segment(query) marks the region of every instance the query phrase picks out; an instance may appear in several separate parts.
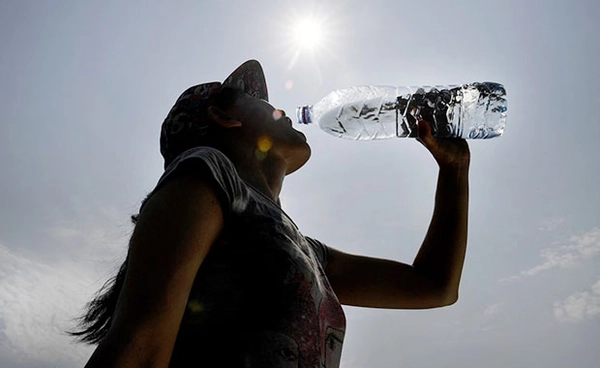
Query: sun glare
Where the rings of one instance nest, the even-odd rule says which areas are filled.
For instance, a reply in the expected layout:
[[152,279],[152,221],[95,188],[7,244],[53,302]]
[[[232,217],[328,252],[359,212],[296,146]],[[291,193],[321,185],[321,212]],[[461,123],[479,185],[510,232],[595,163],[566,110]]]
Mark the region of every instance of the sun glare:
[[324,41],[324,31],[322,23],[318,19],[311,17],[307,17],[298,20],[293,29],[294,39],[296,46],[300,49],[310,51],[318,50],[322,45]]
[[[339,13],[335,13],[336,17],[331,17],[332,11],[321,4],[312,8],[312,11],[305,6],[301,12],[294,10],[290,10],[289,15],[291,21],[285,23],[285,28],[282,30],[281,39],[287,52],[285,56],[289,56],[288,70],[294,69],[297,64],[306,65],[308,62],[318,69],[320,68],[319,64],[325,62],[329,58],[336,58],[335,51],[342,29],[340,21],[341,17]],[[286,84],[286,88],[291,89],[293,86],[293,82]],[[320,70],[317,73],[320,79]]]

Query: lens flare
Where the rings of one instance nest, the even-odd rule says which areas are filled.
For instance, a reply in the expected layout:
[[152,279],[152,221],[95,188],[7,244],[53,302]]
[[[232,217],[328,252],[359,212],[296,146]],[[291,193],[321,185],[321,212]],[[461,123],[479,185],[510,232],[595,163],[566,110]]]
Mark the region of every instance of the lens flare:
[[259,151],[266,153],[271,149],[272,145],[272,141],[269,137],[265,136],[263,136],[259,138],[257,143],[257,147]]
[[273,118],[275,121],[281,119],[284,115],[282,111],[278,109],[277,109],[273,111]]
[[198,313],[202,311],[204,309],[202,305],[199,301],[195,300],[190,300],[188,303],[187,307],[190,312],[194,313]]
[[257,147],[254,153],[256,158],[260,161],[264,160],[267,157],[268,153],[272,147],[272,140],[267,136],[262,136],[258,139],[257,143]]

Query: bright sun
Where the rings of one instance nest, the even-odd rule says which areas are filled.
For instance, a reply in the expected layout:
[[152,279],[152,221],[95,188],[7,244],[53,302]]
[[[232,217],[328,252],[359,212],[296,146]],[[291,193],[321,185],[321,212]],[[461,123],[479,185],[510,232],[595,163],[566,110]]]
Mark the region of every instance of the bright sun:
[[339,25],[337,21],[328,16],[326,9],[317,9],[313,12],[307,12],[303,14],[299,14],[292,11],[290,16],[293,20],[285,25],[285,32],[282,34],[285,45],[289,47],[290,59],[288,70],[292,70],[298,62],[306,63],[306,61],[310,61],[315,64],[318,64],[320,59],[325,56],[330,57],[334,48],[335,40],[339,35]]
[[293,28],[293,32],[294,42],[299,49],[310,51],[316,51],[323,45],[324,39],[324,30],[322,22],[313,17],[304,17],[306,18],[299,19]]

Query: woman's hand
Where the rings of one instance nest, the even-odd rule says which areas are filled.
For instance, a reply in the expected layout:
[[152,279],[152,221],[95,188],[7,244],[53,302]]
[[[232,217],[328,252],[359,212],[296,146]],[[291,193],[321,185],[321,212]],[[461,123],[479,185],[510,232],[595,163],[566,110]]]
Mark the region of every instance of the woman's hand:
[[417,140],[425,146],[429,150],[440,167],[441,168],[464,168],[469,166],[470,158],[470,153],[468,145],[464,139],[454,138],[450,138],[438,139],[433,137],[430,125],[426,121],[422,120],[418,122],[418,136]]

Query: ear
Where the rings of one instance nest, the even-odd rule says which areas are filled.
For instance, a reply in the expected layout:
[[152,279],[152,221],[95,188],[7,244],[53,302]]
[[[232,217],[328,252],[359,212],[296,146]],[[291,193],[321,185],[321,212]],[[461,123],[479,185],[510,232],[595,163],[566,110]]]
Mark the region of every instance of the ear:
[[226,113],[217,107],[213,106],[209,106],[208,111],[209,117],[216,123],[220,126],[224,128],[229,128],[240,127],[242,126],[242,122],[230,116]]

